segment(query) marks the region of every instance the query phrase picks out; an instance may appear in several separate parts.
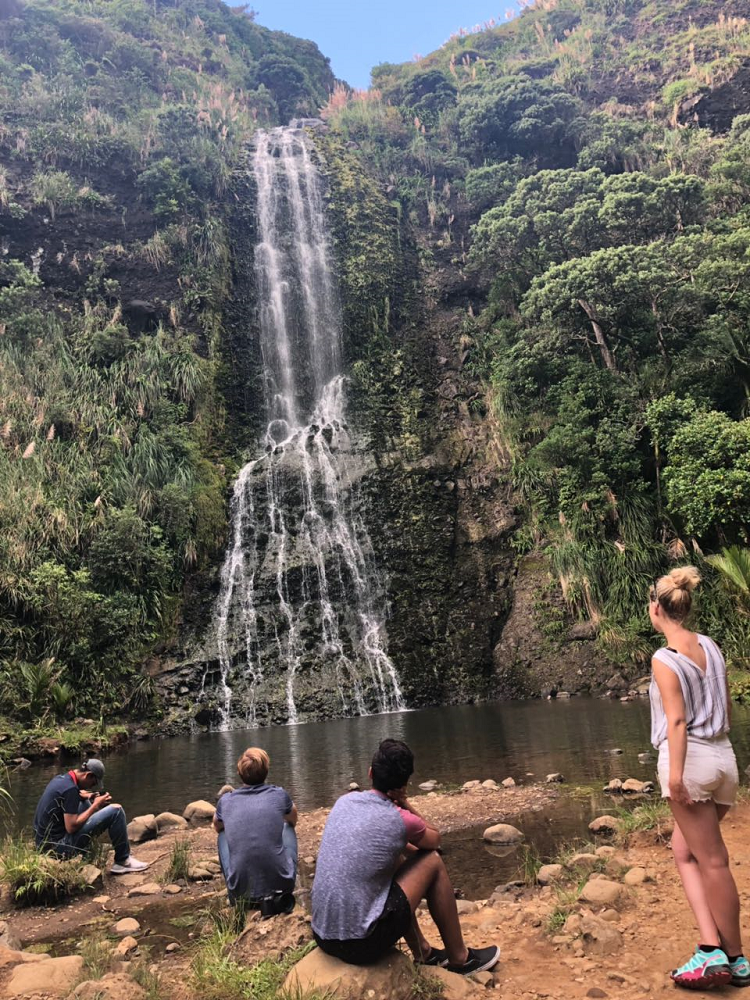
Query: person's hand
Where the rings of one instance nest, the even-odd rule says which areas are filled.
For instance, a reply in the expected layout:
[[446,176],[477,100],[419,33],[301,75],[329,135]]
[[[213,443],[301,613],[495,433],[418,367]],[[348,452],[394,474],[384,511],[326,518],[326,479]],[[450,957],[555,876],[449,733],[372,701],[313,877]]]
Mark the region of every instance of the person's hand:
[[672,779],[669,783],[669,790],[672,801],[679,805],[686,806],[690,806],[694,804],[684,783],[683,779]]
[[405,809],[409,809],[406,793],[406,788],[401,788],[399,789],[392,789],[387,793],[387,797],[398,806]]
[[97,810],[110,803],[111,801],[111,795],[108,793],[103,793],[95,796],[93,800],[93,804]]

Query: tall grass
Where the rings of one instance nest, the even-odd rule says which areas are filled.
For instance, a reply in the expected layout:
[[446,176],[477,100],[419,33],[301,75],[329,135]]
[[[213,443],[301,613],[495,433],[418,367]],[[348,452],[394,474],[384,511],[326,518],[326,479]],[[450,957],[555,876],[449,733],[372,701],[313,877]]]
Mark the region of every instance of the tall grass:
[[30,843],[19,837],[5,839],[0,854],[0,881],[9,892],[12,900],[19,905],[30,905],[55,903],[81,893],[86,889],[87,883],[82,870],[88,860],[82,858],[61,861],[49,855],[38,852]]

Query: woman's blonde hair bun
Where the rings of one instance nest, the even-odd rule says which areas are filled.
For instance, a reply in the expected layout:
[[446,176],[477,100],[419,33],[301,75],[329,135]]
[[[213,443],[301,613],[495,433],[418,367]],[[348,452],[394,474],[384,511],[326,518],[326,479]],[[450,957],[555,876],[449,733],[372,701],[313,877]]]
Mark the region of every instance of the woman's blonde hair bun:
[[658,580],[656,586],[656,594],[658,601],[668,616],[679,622],[683,621],[690,612],[692,604],[692,593],[702,580],[696,566],[682,566],[674,569],[669,573]]
[[675,568],[667,575],[667,579],[672,582],[674,589],[685,590],[691,593],[700,584],[701,580],[700,574],[695,566],[690,565]]

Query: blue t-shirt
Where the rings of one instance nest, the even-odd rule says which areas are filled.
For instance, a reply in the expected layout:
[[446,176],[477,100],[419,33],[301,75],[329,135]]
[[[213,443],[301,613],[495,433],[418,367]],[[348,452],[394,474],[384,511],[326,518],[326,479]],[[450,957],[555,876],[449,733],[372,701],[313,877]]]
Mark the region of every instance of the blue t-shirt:
[[36,847],[40,847],[45,842],[54,843],[62,841],[66,834],[64,819],[64,813],[77,815],[79,811],[80,797],[78,786],[69,771],[51,779],[39,800],[34,817],[34,830]]
[[244,786],[222,796],[217,804],[216,818],[223,823],[229,854],[229,870],[224,873],[228,889],[234,896],[263,897],[279,890],[294,889],[294,870],[292,861],[285,852],[282,840],[285,816],[289,814],[293,806],[292,799],[284,789],[276,785],[263,784],[254,786]]
[[425,824],[412,814],[407,815],[388,798],[374,791],[348,793],[336,801],[327,819],[318,855],[312,891],[312,929],[322,940],[360,940],[368,936],[375,923],[382,915],[399,859],[407,842],[418,844],[424,834]]

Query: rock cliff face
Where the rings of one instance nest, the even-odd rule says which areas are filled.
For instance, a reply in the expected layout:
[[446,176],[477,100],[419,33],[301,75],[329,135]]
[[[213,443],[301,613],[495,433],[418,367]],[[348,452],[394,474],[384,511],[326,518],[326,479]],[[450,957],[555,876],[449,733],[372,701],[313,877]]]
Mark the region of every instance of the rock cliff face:
[[[453,248],[431,244],[429,233],[403,224],[382,190],[357,168],[357,152],[342,147],[335,136],[317,128],[316,143],[327,182],[327,210],[342,298],[346,355],[351,516],[365,523],[375,561],[386,579],[388,652],[395,665],[406,704],[415,706],[598,688],[590,635],[579,636],[563,607],[545,601],[548,575],[543,559],[519,564],[512,542],[519,524],[507,455],[480,383],[467,362],[473,342],[464,321],[484,303],[453,262]],[[233,222],[233,291],[227,303],[226,350],[232,377],[224,387],[234,434],[250,448],[262,430],[258,295],[252,268],[252,253],[257,234],[253,180],[241,176],[237,182],[238,211]],[[178,648],[151,664],[168,711],[167,728],[193,723],[215,725],[221,721],[220,669],[215,620],[220,584],[218,568],[194,583],[194,600],[188,600]],[[269,640],[260,653],[266,668],[259,686],[243,668],[242,638],[234,635],[230,642],[235,665],[233,702],[228,723],[279,724],[289,719],[284,666]],[[317,624],[311,617],[305,629],[306,660],[295,681],[300,719],[341,715],[334,668],[327,669],[314,651]],[[255,586],[259,609],[271,602],[276,578],[263,566]],[[334,595],[344,605],[346,593]]]

